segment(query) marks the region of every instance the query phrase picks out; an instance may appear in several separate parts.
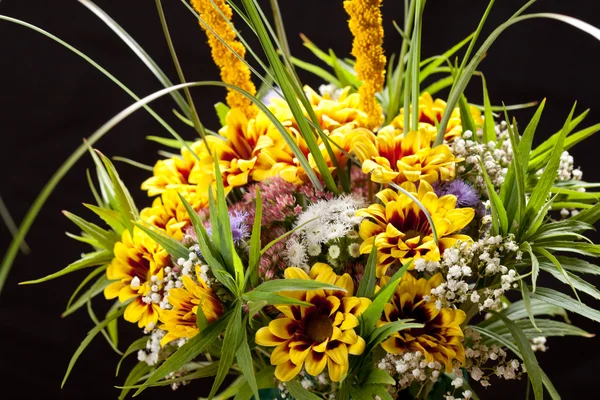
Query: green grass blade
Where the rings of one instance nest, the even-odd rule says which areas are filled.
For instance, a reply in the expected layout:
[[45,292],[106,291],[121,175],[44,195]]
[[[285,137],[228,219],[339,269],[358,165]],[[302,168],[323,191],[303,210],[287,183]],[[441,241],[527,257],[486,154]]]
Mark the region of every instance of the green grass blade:
[[278,279],[276,280],[266,281],[255,288],[252,292],[256,292],[277,293],[283,291],[292,291],[315,290],[332,290],[346,292],[344,288],[334,285],[318,281],[299,279]]
[[247,324],[245,320],[242,326],[242,334],[243,336],[240,342],[240,345],[236,353],[237,362],[253,394],[255,399],[260,399],[258,388],[257,378],[254,367],[252,355],[248,343],[246,327]]
[[365,297],[370,298],[374,295],[376,280],[377,248],[376,246],[372,246],[372,249],[366,264],[365,271],[357,289],[356,294],[357,297]]
[[47,276],[39,279],[21,282],[20,285],[43,283],[82,269],[107,264],[113,259],[112,251],[102,250],[86,254],[80,259],[70,264],[61,270]]
[[146,223],[137,222],[134,224],[153,240],[166,250],[168,254],[176,259],[183,258],[187,260],[190,252],[189,249],[179,242],[156,228]]
[[[255,188],[256,197],[255,204],[255,216],[251,234],[249,255],[248,268],[246,274],[246,281],[250,283],[253,287],[258,284],[258,265],[260,261],[261,239],[262,206],[262,201],[258,185]],[[248,286],[247,285],[244,285],[244,289]]]

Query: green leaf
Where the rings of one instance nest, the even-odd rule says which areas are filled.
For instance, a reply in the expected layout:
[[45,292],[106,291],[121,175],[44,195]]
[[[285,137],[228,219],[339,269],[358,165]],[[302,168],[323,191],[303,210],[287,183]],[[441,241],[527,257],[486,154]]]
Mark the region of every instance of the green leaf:
[[472,132],[477,132],[477,128],[475,125],[471,112],[470,107],[464,94],[459,101],[459,109],[461,118],[462,128],[463,132],[468,130]]
[[393,295],[403,275],[408,269],[412,263],[412,259],[401,267],[390,279],[386,285],[377,292],[372,302],[363,313],[360,318],[364,321],[361,325],[361,336],[367,337],[375,330],[377,322],[380,318],[385,306]]
[[520,328],[511,320],[498,313],[497,315],[503,321],[511,333],[520,352],[523,357],[528,376],[531,382],[535,398],[536,399],[543,399],[543,392],[542,373],[529,341]]
[[415,323],[404,321],[393,321],[395,322],[388,323],[377,328],[372,332],[369,338],[365,354],[370,354],[371,350],[372,352],[376,346],[385,340],[394,333],[399,332],[406,329],[417,329],[425,327],[420,323]]
[[89,204],[84,203],[83,205],[95,213],[110,226],[115,233],[120,237],[123,231],[128,228],[124,224],[122,220],[121,215],[119,212],[106,208],[99,207]]
[[522,242],[520,248],[520,249],[525,251],[529,254],[531,262],[532,274],[532,282],[533,292],[537,291],[536,290],[536,285],[539,274],[540,265],[539,261],[537,257],[534,253],[529,243],[527,242]]
[[118,210],[123,217],[125,225],[132,230],[131,221],[139,219],[139,214],[132,197],[124,184],[120,178],[114,166],[108,158],[98,151],[96,150],[103,162],[110,178],[113,186],[118,207]]
[[285,386],[295,400],[322,400],[320,397],[312,393],[303,387],[300,383],[295,380],[290,381],[285,383]]
[[[104,291],[104,289],[112,283],[104,274],[87,290],[71,303],[70,303],[66,309],[61,315],[62,319],[73,313],[85,305],[88,301],[92,299]],[[106,267],[101,267],[103,271],[106,270]]]
[[574,273],[585,274],[600,275],[600,267],[583,260],[576,258],[562,256],[558,256],[557,258],[564,269]]
[[485,181],[492,212],[493,233],[504,235],[508,233],[508,219],[506,211],[499,196],[498,196],[481,159],[479,159],[481,170]]
[[372,246],[372,249],[368,259],[365,267],[365,271],[361,280],[360,281],[356,294],[357,297],[366,297],[371,298],[373,295],[375,290],[376,280],[377,248],[376,246]]
[[561,156],[563,149],[564,140],[567,134],[568,127],[570,124],[575,110],[576,104],[575,104],[570,113],[556,142],[555,146],[550,155],[542,176],[539,180],[531,194],[525,212],[523,223],[526,225],[534,219],[534,216],[546,201],[548,194],[556,179]]
[[461,49],[468,43],[469,43],[475,34],[475,31],[468,36],[457,44],[441,55],[434,58],[426,67],[421,70],[420,74],[420,78],[421,82],[434,72],[438,67],[448,60],[457,52]]
[[[536,320],[539,330],[532,325],[530,320],[525,319],[513,321],[523,332],[528,339],[533,339],[540,336],[549,337],[579,336],[589,338],[595,336],[581,329],[568,323],[545,319],[538,319]],[[503,337],[508,340],[513,340],[512,336],[508,327],[499,320],[500,324],[496,324],[485,328]],[[501,344],[495,339],[488,338],[484,340],[485,345]]]
[[[274,375],[275,367],[269,365],[260,371],[256,373],[256,379],[258,387],[262,389],[271,388],[275,388],[274,379]],[[252,397],[252,392],[248,383],[249,382],[244,382],[242,386],[236,392],[234,400],[250,400]]]
[[134,353],[136,353],[140,350],[145,349],[149,339],[148,336],[146,336],[136,340],[132,343],[130,345],[127,349],[123,354],[117,366],[115,376],[118,376],[120,369],[121,365],[125,358]]
[[[525,191],[526,183],[525,170],[523,161],[521,158],[521,152],[518,150],[514,152],[507,176],[511,180],[504,183],[502,189],[506,188],[509,192],[507,197],[509,201],[504,203],[508,215],[509,227],[512,227],[513,221],[516,221],[517,227],[520,226],[526,205],[526,195]],[[513,149],[519,149],[519,135],[513,129],[513,125],[516,129],[516,120],[513,119],[513,124],[507,124],[511,144]],[[508,115],[505,109],[505,117],[508,121]]]
[[89,331],[86,337],[81,343],[73,355],[70,361],[65,375],[61,384],[61,388],[64,386],[76,362],[85,349],[91,342],[97,334],[101,332],[112,320],[117,318],[124,314],[125,310],[125,305],[112,313],[102,322]]
[[153,166],[144,164],[140,162],[130,159],[126,157],[116,156],[112,156],[113,160],[125,163],[137,168],[144,170],[144,171],[153,172]]
[[[259,309],[266,305],[277,305],[288,304],[295,305],[312,306],[312,303],[305,302],[291,297],[285,296],[275,293],[262,292],[254,290],[243,294],[242,298],[250,302],[257,303],[255,307]],[[255,309],[256,312],[259,311]]]
[[291,62],[296,66],[302,69],[311,73],[325,81],[339,88],[345,87],[336,77],[325,70],[317,66],[294,57],[291,57]]
[[600,311],[592,308],[562,293],[552,289],[539,287],[536,292],[531,294],[531,297],[565,309],[572,312],[583,316],[597,322],[600,322]]
[[386,371],[378,369],[372,369],[368,376],[364,382],[364,384],[376,384],[391,385],[395,385],[396,382]]
[[[559,316],[566,320],[567,320],[567,316],[566,312],[562,307],[550,304],[535,298],[530,298],[530,304],[531,314],[535,316],[539,316],[541,315],[554,317]],[[501,311],[502,315],[515,321],[528,319],[528,314],[525,307],[524,301],[521,300],[513,303]],[[499,318],[493,315],[491,317],[480,322],[478,326],[492,330],[496,330],[504,326],[503,322]]]
[[196,316],[196,322],[198,326],[199,331],[201,331],[208,327],[210,323],[209,323],[203,310],[201,306],[203,299],[200,299],[200,304],[197,309]]
[[[82,280],[69,299],[66,308],[68,310],[75,299],[80,292],[92,279],[100,274],[106,270],[105,266],[100,266],[93,271],[83,280]],[[60,316],[62,317],[66,316],[64,314]]]
[[330,61],[335,74],[341,85],[338,87],[345,87],[349,86],[355,89],[359,87],[362,84],[354,74],[351,68],[345,65],[342,61],[338,59],[332,49],[329,49]]
[[580,301],[578,294],[573,284],[570,279],[569,275],[566,272],[562,267],[554,255],[541,246],[537,246],[533,249],[549,260],[560,273],[564,279],[569,285],[573,291],[577,299]]
[[81,259],[76,261],[59,271],[39,279],[22,282],[20,283],[21,285],[42,283],[79,270],[82,269],[110,263],[113,258],[113,253],[105,250],[102,250],[91,253],[85,254]]
[[254,395],[255,399],[260,399],[258,392],[258,386],[252,357],[248,343],[246,328],[247,322],[246,320],[241,329],[242,331],[242,338],[240,342],[240,345],[236,353],[237,362],[251,390]]
[[147,373],[151,371],[152,367],[145,362],[138,362],[135,366],[130,372],[126,379],[124,383],[124,387],[121,391],[119,398],[119,400],[124,400],[131,389],[128,387],[136,383],[142,379]]
[[452,85],[454,81],[454,77],[452,76],[448,76],[443,78],[442,78],[437,81],[434,82],[421,91],[423,92],[421,93],[428,93],[433,96],[435,94],[448,87]]
[[592,225],[600,220],[600,203],[599,203],[588,209],[582,211],[575,216],[569,219],[587,223]]
[[531,322],[531,323],[536,329],[537,330],[541,332],[541,330],[537,327],[531,306],[531,302],[529,290],[527,286],[521,278],[520,283],[522,296],[523,300],[523,304],[525,305],[525,309]]
[[[172,148],[179,150],[183,147],[180,141],[175,139],[171,139],[155,136],[146,136],[147,140],[155,142],[167,147]],[[185,143],[189,144],[187,145],[191,145],[194,143],[189,141]]]
[[483,75],[481,75],[483,89],[484,103],[484,118],[483,135],[482,140],[483,144],[487,144],[491,141],[496,142],[497,138],[495,128],[495,123],[492,111],[492,108],[488,93],[486,81]]
[[136,392],[134,397],[140,394],[143,390],[189,362],[202,353],[205,348],[215,342],[227,325],[232,316],[232,312],[230,311],[221,316],[218,320],[213,322],[210,326],[192,338],[182,346],[174,353],[158,368],[150,376]]
[[168,254],[176,259],[183,258],[187,260],[189,256],[190,251],[182,244],[178,241],[171,237],[167,235],[158,229],[148,224],[148,226],[145,226],[144,223],[136,222],[135,225],[167,251]]
[[214,105],[221,126],[225,126],[227,125],[226,120],[227,115],[230,109],[230,107],[225,104],[221,102],[219,102]]
[[93,239],[95,240],[100,247],[102,247],[111,252],[113,251],[113,248],[116,242],[120,240],[120,237],[113,232],[108,231],[103,229],[98,226],[83,219],[67,211],[63,211],[63,214]]
[[[205,363],[201,364],[199,368],[194,371],[190,373],[180,377],[162,380],[155,383],[149,386],[150,387],[171,386],[173,383],[188,382],[192,380],[204,378],[209,377],[216,375],[218,368],[218,362],[214,362],[210,363]],[[132,385],[130,386],[126,386],[120,387],[123,389],[138,389],[144,385]],[[188,369],[191,367],[196,367],[196,363],[189,363],[191,364],[186,364],[185,368]]]
[[242,319],[241,315],[242,311],[241,302],[238,301],[232,308],[232,315],[225,330],[221,356],[219,362],[218,372],[215,378],[209,395],[209,399],[214,396],[229,372],[234,360],[236,354],[245,336],[245,327],[242,323]]
[[[261,238],[262,208],[262,202],[258,184],[255,189],[256,197],[255,214],[250,241],[250,245],[248,267],[246,274],[246,281],[249,281],[252,286],[256,286],[258,283],[258,265],[260,260]],[[246,283],[245,288],[248,287]]]
[[181,194],[178,194],[183,205],[184,205],[197,236],[198,242],[202,256],[210,267],[217,280],[227,287],[231,293],[237,293],[238,291],[235,281],[231,275],[226,271],[222,261],[223,261],[221,256],[209,238],[207,232],[198,215]]
[[258,292],[275,293],[283,291],[292,291],[315,290],[332,290],[346,292],[346,290],[342,287],[314,280],[300,279],[279,279],[277,280],[265,281],[254,289],[253,292]]

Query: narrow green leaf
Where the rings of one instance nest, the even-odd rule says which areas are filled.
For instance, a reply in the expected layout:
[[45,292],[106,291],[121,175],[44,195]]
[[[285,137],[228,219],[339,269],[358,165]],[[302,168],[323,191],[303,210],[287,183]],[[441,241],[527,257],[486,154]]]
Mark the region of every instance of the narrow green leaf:
[[312,393],[303,387],[300,383],[295,380],[290,381],[285,383],[285,386],[295,400],[320,400],[322,398]]
[[478,160],[481,168],[482,174],[485,180],[487,190],[492,212],[492,221],[494,233],[504,235],[508,233],[508,219],[506,211],[499,196],[498,196],[481,159]]
[[145,349],[148,342],[148,335],[137,340],[130,344],[130,345],[127,349],[123,354],[117,366],[115,376],[118,376],[120,369],[121,365],[125,358],[134,353],[136,353],[140,350]]
[[529,341],[520,328],[511,320],[498,313],[497,315],[504,322],[510,331],[521,354],[526,367],[528,376],[531,382],[534,394],[536,400],[543,399],[543,394],[542,373],[535,355],[532,349]]
[[[218,368],[218,362],[213,362],[211,363],[205,363],[198,368],[192,372],[180,377],[162,380],[152,384],[149,387],[169,386],[175,383],[186,382],[186,383],[192,380],[215,376],[217,372]],[[144,385],[132,385],[130,386],[117,387],[123,389],[138,389]],[[197,363],[190,364],[186,364],[185,368],[188,369],[193,366],[195,368]]]
[[140,394],[143,390],[189,362],[202,353],[205,348],[215,342],[227,325],[232,316],[232,312],[228,312],[214,322],[207,328],[192,338],[182,346],[165,361],[160,367],[155,370],[152,374],[136,392],[134,397]]
[[119,212],[110,209],[99,207],[89,204],[84,203],[83,205],[91,210],[107,223],[116,234],[120,236],[125,229],[127,229],[122,220],[121,215]]
[[108,264],[113,258],[113,253],[105,250],[102,250],[86,254],[80,259],[72,263],[61,270],[42,278],[23,282],[20,283],[21,285],[42,283],[79,270],[85,268],[94,267],[100,265]]
[[520,248],[528,253],[530,257],[531,262],[532,274],[532,282],[533,292],[537,291],[536,290],[536,285],[539,274],[540,265],[539,261],[537,257],[534,253],[533,250],[528,242],[523,242],[520,247]]
[[105,156],[97,150],[96,150],[105,166],[105,167],[112,182],[118,207],[118,211],[123,215],[124,221],[128,228],[132,229],[131,223],[130,221],[139,219],[139,214],[132,197],[124,184],[120,178],[112,162]]
[[[77,296],[81,291],[92,279],[100,274],[106,270],[106,266],[100,266],[90,273],[87,277],[82,280],[69,299],[67,303],[66,309],[68,310],[71,306],[73,302],[77,297]],[[62,315],[63,318],[66,315]],[[97,285],[92,285],[95,286]]]
[[[155,136],[146,136],[147,140],[155,142],[167,147],[179,150],[183,147],[180,141],[175,139],[171,139]],[[194,143],[189,141],[185,143],[189,144],[187,145],[191,145]]]
[[153,167],[125,157],[117,156],[112,156],[113,160],[123,162],[130,165],[143,170],[151,172],[153,171]]
[[[246,281],[249,281],[252,286],[256,286],[258,283],[258,265],[260,260],[261,238],[262,208],[262,202],[259,187],[256,185],[255,191],[256,195],[255,206],[255,214],[250,241],[249,259],[248,263],[249,265],[246,274]],[[247,285],[245,285],[245,289]]]
[[[275,387],[274,378],[274,374],[275,366],[267,366],[260,371],[256,373],[256,379],[259,389],[273,388]],[[248,382],[244,382],[235,392],[235,396],[234,400],[252,400],[252,392]]]
[[569,284],[577,299],[581,302],[578,294],[576,289],[567,273],[562,267],[560,263],[554,255],[541,246],[534,247],[534,251],[536,251],[550,261],[563,277],[565,281]]
[[61,388],[64,386],[76,362],[85,349],[91,342],[95,337],[101,331],[113,320],[121,316],[125,311],[125,305],[111,314],[104,320],[104,321],[97,325],[91,330],[90,330],[85,338],[81,343],[73,355],[70,361],[65,375],[61,384]]
[[240,345],[236,353],[237,362],[251,390],[254,395],[255,399],[260,399],[258,392],[258,386],[252,357],[248,343],[247,337],[246,326],[246,321],[242,326],[242,338],[240,342]]
[[279,279],[277,280],[265,281],[254,289],[253,292],[258,292],[275,293],[283,291],[292,291],[315,290],[330,290],[346,292],[345,288],[323,282],[313,280],[297,279]]
[[230,107],[225,104],[221,102],[219,102],[214,105],[221,126],[225,126],[227,125],[226,121],[226,117],[230,109]]
[[331,74],[325,70],[317,66],[294,57],[292,57],[291,62],[296,66],[302,69],[311,73],[325,81],[339,88],[345,87],[344,86],[341,81]]
[[600,275],[600,267],[583,260],[576,258],[562,256],[558,256],[557,258],[564,269],[574,273],[581,274],[585,274]]
[[124,383],[124,388],[122,389],[118,399],[120,400],[124,400],[127,396],[131,389],[127,388],[136,383],[142,379],[147,373],[151,371],[152,367],[145,362],[139,362],[130,372],[127,377]]
[[529,290],[527,286],[524,282],[523,280],[520,280],[521,291],[523,300],[523,304],[525,305],[525,309],[532,324],[535,328],[537,331],[542,332],[541,331],[537,326],[535,320],[535,318],[532,311],[530,295]]
[[495,128],[495,123],[493,115],[491,103],[489,97],[486,81],[482,73],[481,77],[483,89],[484,103],[484,122],[482,142],[487,145],[491,141],[496,142],[497,138]]
[[376,280],[377,248],[376,246],[372,246],[372,249],[368,259],[365,267],[365,271],[361,280],[360,281],[356,294],[357,297],[364,297],[371,298],[373,295],[375,290]]
[[190,251],[182,244],[178,241],[167,235],[161,231],[157,228],[150,226],[152,225],[145,226],[144,223],[136,222],[135,225],[167,251],[167,253],[176,259],[183,258],[187,260],[189,256]]
[[600,322],[600,311],[592,308],[562,293],[552,289],[539,287],[536,292],[531,294],[531,297],[565,309],[583,316],[597,322]]
[[391,385],[395,385],[396,382],[386,371],[378,369],[372,369],[367,378],[364,382],[364,384],[376,384]]
[[295,299],[295,298],[282,295],[275,293],[263,292],[254,290],[243,294],[242,298],[249,302],[253,302],[256,303],[255,312],[263,306],[268,304],[271,305],[279,305],[286,304],[308,306],[312,306],[312,303],[307,302]]
[[78,216],[67,211],[63,211],[63,214],[70,220],[78,226],[81,230],[87,234],[99,244],[102,247],[111,253],[115,244],[121,238],[113,232],[108,231],[101,228],[95,224],[89,222]]
[[393,321],[395,322],[388,323],[377,328],[370,335],[366,350],[366,354],[370,354],[376,346],[385,340],[394,333],[399,332],[406,329],[419,329],[424,327],[424,325],[420,323],[415,323],[403,321]]

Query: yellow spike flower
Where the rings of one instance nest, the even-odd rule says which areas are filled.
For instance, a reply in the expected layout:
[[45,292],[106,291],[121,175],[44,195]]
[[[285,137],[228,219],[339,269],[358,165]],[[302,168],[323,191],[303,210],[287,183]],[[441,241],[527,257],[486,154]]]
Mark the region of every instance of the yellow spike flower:
[[309,375],[318,376],[327,366],[330,379],[335,382],[339,382],[347,372],[349,367],[349,355],[361,355],[365,347],[365,340],[356,333],[355,329],[359,324],[358,316],[369,306],[370,299],[354,296],[354,285],[351,277],[347,274],[338,277],[329,265],[317,262],[307,275],[301,268],[291,267],[285,270],[285,279],[311,279],[336,285],[345,288],[347,292],[324,290],[298,291],[283,292],[280,294],[311,303],[311,306],[281,305],[275,307],[284,315],[270,322],[268,326],[259,329],[256,334],[256,343],[261,346],[276,346],[271,355],[271,364],[276,365],[275,372],[277,379],[286,382],[292,379],[304,368]]
[[[193,153],[194,152],[202,161],[209,155],[205,145],[201,140],[190,145],[193,152],[184,147],[181,148],[181,157],[174,157],[167,159],[158,161],[153,168],[153,176],[144,181],[141,186],[142,190],[146,190],[149,196],[154,196],[159,195],[167,191],[175,191],[181,194],[190,204],[194,209],[198,210],[208,205],[208,198],[207,191],[197,184],[205,182],[195,180],[191,174],[193,169],[199,162]],[[209,144],[212,150],[213,143],[221,141],[214,137],[206,137]]]
[[364,241],[360,248],[362,254],[369,254],[374,244],[377,248],[377,277],[385,276],[389,266],[398,261],[405,264],[410,258],[423,258],[428,261],[439,261],[445,249],[453,247],[459,240],[466,242],[472,240],[469,236],[457,233],[471,222],[474,216],[474,210],[470,208],[456,208],[457,197],[453,195],[446,195],[438,198],[430,184],[425,181],[420,181],[418,191],[413,182],[405,182],[400,186],[416,197],[430,214],[438,236],[438,245],[436,245],[430,225],[425,215],[416,203],[406,195],[390,189],[385,189],[376,195],[383,204],[372,204],[368,208],[359,210],[356,215],[367,217],[361,224],[359,234]]
[[140,213],[140,219],[164,231],[168,235],[176,240],[181,241],[184,236],[184,228],[189,224],[190,219],[183,203],[179,197],[177,191],[173,190],[166,190],[161,196],[154,199],[151,207],[144,208]]
[[[419,98],[419,126],[425,124],[434,127],[439,123],[446,108],[446,102],[440,99],[433,100],[432,96],[428,93],[424,91]],[[459,107],[453,110],[447,126],[445,137],[445,141],[451,141],[456,137],[461,135],[463,130]],[[470,112],[476,127],[483,127],[483,121],[481,111],[474,106],[470,106]],[[401,108],[400,113],[392,122],[393,127],[404,131],[404,108]]]
[[437,132],[434,126],[424,124],[418,131],[413,131],[406,134],[390,125],[383,128],[376,135],[368,130],[358,128],[352,135],[352,149],[362,164],[362,171],[366,174],[370,173],[373,181],[379,183],[401,183],[406,181],[415,182],[422,180],[432,183],[439,180],[446,181],[453,179],[455,172],[455,163],[463,160],[454,156],[450,148],[444,144],[432,148],[431,146]]
[[383,119],[382,108],[375,98],[375,94],[383,89],[386,59],[383,53],[383,33],[381,7],[382,0],[346,0],[343,6],[350,17],[349,27],[354,37],[352,52],[356,59],[355,70],[359,79],[363,82],[359,90],[362,110],[368,114],[368,128],[374,129],[380,125]]
[[182,338],[192,338],[200,332],[197,323],[197,317],[198,307],[200,306],[208,322],[211,323],[218,319],[222,314],[224,309],[223,305],[211,288],[201,279],[199,271],[199,266],[196,266],[196,281],[190,277],[185,275],[182,277],[183,287],[170,289],[167,298],[169,303],[173,308],[162,310],[160,314],[160,321],[164,323],[159,328],[168,332],[165,335],[161,340],[162,346],[174,340]]
[[[107,269],[107,279],[116,281],[105,288],[104,294],[107,299],[112,299],[118,297],[121,303],[133,299],[125,310],[124,319],[133,323],[137,322],[139,327],[153,328],[157,323],[160,309],[159,304],[151,300],[153,282],[151,277],[155,276],[160,283],[164,277],[164,267],[169,265],[169,254],[139,229],[134,227],[132,235],[127,229],[123,232],[121,241],[116,243],[114,247],[114,253],[115,257]],[[162,289],[162,284],[157,284],[159,293]]]
[[[229,26],[232,16],[232,10],[225,0],[191,0],[192,5],[209,27],[213,30],[215,35],[201,22],[200,26],[206,31],[214,62],[220,68],[222,81],[241,88],[253,95],[256,94],[256,89],[251,80],[251,73],[248,67],[240,59],[244,59],[246,50],[243,44],[238,41],[235,31]],[[248,118],[256,115],[256,109],[249,99],[236,91],[228,89],[227,104],[232,108],[239,108]],[[239,59],[229,48],[239,55]],[[223,15],[229,20],[224,20]],[[221,40],[227,44],[222,43]]]
[[[431,289],[441,284],[443,280],[442,275],[438,273],[428,280],[423,278],[417,280],[409,273],[405,273],[397,287],[390,302],[386,304],[381,318],[376,325],[380,327],[399,320],[414,319],[414,323],[421,323],[425,327],[408,329],[394,333],[381,344],[385,351],[392,354],[401,354],[406,351],[422,353],[428,362],[439,362],[445,366],[447,372],[452,372],[454,360],[465,363],[465,352],[462,343],[463,333],[459,325],[465,320],[466,315],[463,311],[450,308],[436,308],[436,298],[431,296]],[[390,277],[386,276],[381,279],[380,283],[381,287],[389,282]]]

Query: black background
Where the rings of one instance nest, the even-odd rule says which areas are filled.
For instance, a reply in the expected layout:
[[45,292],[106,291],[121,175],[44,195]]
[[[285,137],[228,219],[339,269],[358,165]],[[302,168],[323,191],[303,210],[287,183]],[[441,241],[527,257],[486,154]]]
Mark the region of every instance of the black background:
[[[93,201],[85,180],[85,169],[92,165],[85,156],[61,182],[44,207],[26,240],[33,250],[29,256],[19,255],[0,298],[0,354],[1,398],[110,399],[119,394],[113,386],[122,383],[125,375],[114,379],[114,369],[119,358],[99,336],[82,355],[63,391],[58,389],[70,357],[92,325],[84,310],[61,321],[60,314],[70,295],[85,274],[74,274],[43,285],[17,286],[18,282],[44,276],[74,261],[86,248],[61,234],[65,231],[77,232],[60,212],[63,208],[91,218],[80,203]],[[14,218],[19,222],[44,184],[81,141],[134,100],[87,63],[53,41],[25,28],[0,20],[0,194]],[[538,141],[559,130],[575,99],[579,111],[591,108],[587,125],[600,122],[600,82],[596,76],[600,65],[600,41],[559,22],[535,19],[513,27],[499,38],[480,67],[486,76],[493,104],[512,104],[547,98],[547,105],[538,132]],[[77,1],[1,0],[0,13],[24,20],[51,32],[85,52],[142,97],[162,88],[155,78],[122,42],[98,19]],[[340,57],[350,53],[351,39],[340,0],[280,1],[293,53],[306,61],[318,62],[302,45],[298,35],[301,31],[322,48],[333,48]],[[596,398],[599,339],[550,338],[550,352],[539,355],[540,363],[565,399]],[[429,0],[425,12],[423,55],[440,54],[474,30],[487,3],[481,0]],[[131,0],[123,1],[97,0],[97,4],[106,11],[138,41],[175,82],[176,77],[152,1]],[[164,5],[177,49],[188,80],[218,80],[218,72],[211,59],[205,37],[192,16],[179,1],[171,0]],[[124,156],[150,165],[156,162],[158,146],[143,139],[148,135],[169,136],[161,126],[142,110],[121,123],[95,146],[109,156]],[[564,13],[600,27],[600,6],[595,0],[544,0],[530,10]],[[600,180],[597,168],[600,137],[594,137],[572,151],[587,180]],[[218,128],[212,105],[225,98],[223,89],[202,88],[192,90],[204,124],[213,129]],[[400,40],[390,21],[402,22],[402,1],[385,1],[386,54],[398,51]],[[508,383],[494,379],[492,388],[477,391],[483,399],[524,398],[525,380]],[[150,203],[138,186],[149,173],[127,165],[116,165],[141,208]],[[483,34],[507,19],[524,1],[498,0]],[[193,139],[197,134],[172,117],[170,97],[153,103],[155,110],[168,119],[184,138]],[[181,390],[182,399],[205,395],[210,381],[197,381]],[[134,324],[120,323],[121,345],[123,349],[140,334]],[[470,102],[481,103],[481,86],[475,78],[468,91]],[[143,399],[171,396],[168,387],[145,391]],[[574,315],[571,320],[591,332],[599,331],[597,324]],[[11,236],[3,224],[0,228],[0,252],[7,248]],[[525,125],[533,110],[513,113]],[[320,83],[312,76],[302,75],[304,82],[316,86]],[[107,306],[101,299],[96,306],[100,314]],[[125,365],[125,371],[134,364],[133,356]],[[567,294],[568,286],[557,286]],[[237,22],[243,33],[249,33]]]

